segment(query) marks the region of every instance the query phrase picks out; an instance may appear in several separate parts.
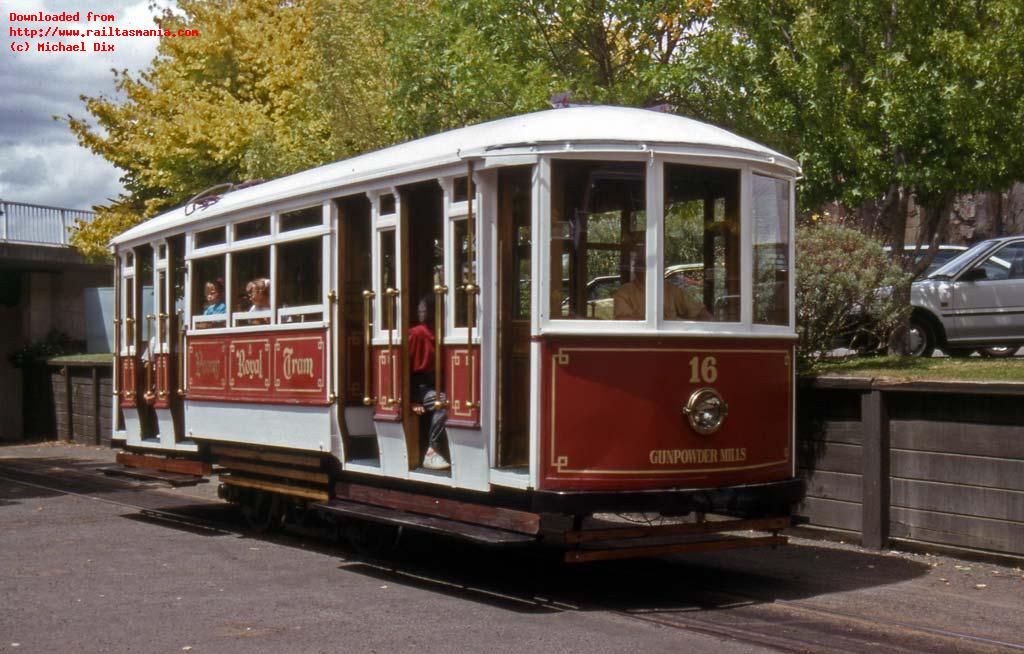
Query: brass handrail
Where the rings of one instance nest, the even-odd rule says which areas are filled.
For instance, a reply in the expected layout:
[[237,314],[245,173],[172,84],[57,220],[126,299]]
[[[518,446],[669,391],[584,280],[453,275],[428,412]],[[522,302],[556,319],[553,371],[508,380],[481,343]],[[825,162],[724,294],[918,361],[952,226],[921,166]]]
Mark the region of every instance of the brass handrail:
[[[167,322],[168,314],[160,312],[157,316],[157,344],[163,349],[163,340],[168,337]],[[159,399],[165,399],[168,394],[167,390],[159,387],[156,394]],[[157,382],[158,387],[162,381],[158,375]],[[155,355],[152,359],[155,365]],[[168,351],[170,343],[167,343]]]
[[146,346],[149,360],[145,366],[146,370],[146,383],[145,381],[146,390],[143,397],[148,402],[152,401],[155,397],[153,390],[153,378],[152,371],[155,364],[155,341],[150,348],[151,338],[153,334],[152,325],[155,318],[154,314],[148,314],[145,316],[147,323],[147,341]]
[[177,311],[179,322],[178,347],[178,384],[177,393],[179,397],[184,397],[186,392],[185,387],[185,371],[184,367],[185,345],[185,338],[187,327],[184,317],[184,310],[181,309]]
[[[113,318],[114,330],[114,373],[112,379],[112,393],[115,397],[120,396],[120,391],[119,384],[121,372],[120,357],[120,326],[122,321],[117,318]],[[117,291],[115,289],[115,296]]]
[[330,311],[328,317],[328,336],[330,344],[329,371],[329,376],[331,388],[329,395],[329,401],[332,403],[336,402],[338,398],[337,388],[338,384],[334,374],[336,353],[335,342],[335,313],[338,296],[335,290],[331,290],[328,294],[330,306]]
[[127,334],[128,340],[127,347],[134,348],[136,347],[135,321],[133,317],[130,316],[125,318],[125,323],[127,328]]
[[375,294],[372,290],[364,290],[362,294],[364,299],[364,391],[363,404],[366,406],[372,406],[376,401],[371,392],[372,388],[371,367],[372,339],[372,304]]
[[396,327],[397,313],[397,299],[400,294],[400,290],[390,287],[385,290],[385,294],[389,300],[387,308],[388,310],[388,359],[391,376],[391,398],[385,398],[384,404],[389,407],[399,404],[397,396],[397,368],[394,357],[394,332]]
[[468,399],[465,405],[467,409],[479,408],[480,404],[477,400],[476,395],[474,365],[475,357],[473,353],[473,334],[475,318],[475,295],[480,291],[479,286],[469,282],[463,286],[467,299],[467,365],[469,369],[469,388]]
[[475,220],[473,210],[473,201],[475,194],[473,175],[474,170],[472,161],[467,161],[467,235],[468,239],[467,252],[468,269],[464,289],[467,299],[467,364],[469,371],[469,393],[466,405],[467,409],[479,408],[480,404],[476,397],[473,346],[473,334],[476,304],[475,295],[479,293],[480,287],[476,284],[475,235]]
[[434,292],[436,297],[435,306],[435,400],[433,404],[433,410],[445,408],[449,403],[441,398],[444,387],[443,378],[442,352],[444,337],[445,321],[443,302],[449,287],[443,285],[434,285]]

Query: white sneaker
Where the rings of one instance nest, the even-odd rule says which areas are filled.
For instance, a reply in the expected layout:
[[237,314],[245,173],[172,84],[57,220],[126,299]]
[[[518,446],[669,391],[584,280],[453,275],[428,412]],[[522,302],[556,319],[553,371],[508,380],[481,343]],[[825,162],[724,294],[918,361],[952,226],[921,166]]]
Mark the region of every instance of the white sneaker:
[[450,463],[440,454],[431,448],[427,450],[422,465],[425,469],[432,470],[446,470],[450,468]]

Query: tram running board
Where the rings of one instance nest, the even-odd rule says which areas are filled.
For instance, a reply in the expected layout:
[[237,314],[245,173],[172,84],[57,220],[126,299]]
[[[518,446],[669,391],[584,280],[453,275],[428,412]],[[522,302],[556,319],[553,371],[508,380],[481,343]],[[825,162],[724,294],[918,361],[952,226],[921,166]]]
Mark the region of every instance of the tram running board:
[[161,481],[175,487],[192,486],[204,483],[208,483],[209,479],[189,474],[162,471],[150,469],[133,468],[126,466],[106,466],[97,469],[107,476],[126,477],[149,481]]
[[524,534],[432,516],[411,513],[384,507],[336,499],[329,502],[313,505],[323,514],[360,519],[445,535],[481,544],[494,546],[523,545],[535,542],[537,537]]

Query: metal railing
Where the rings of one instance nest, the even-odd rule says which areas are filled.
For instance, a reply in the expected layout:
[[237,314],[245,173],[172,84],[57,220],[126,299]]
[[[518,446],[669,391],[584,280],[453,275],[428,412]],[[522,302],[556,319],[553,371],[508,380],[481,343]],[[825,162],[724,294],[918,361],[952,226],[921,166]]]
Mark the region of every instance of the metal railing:
[[68,246],[70,231],[78,219],[88,223],[96,218],[93,211],[69,209],[0,200],[0,242],[7,242],[54,246]]

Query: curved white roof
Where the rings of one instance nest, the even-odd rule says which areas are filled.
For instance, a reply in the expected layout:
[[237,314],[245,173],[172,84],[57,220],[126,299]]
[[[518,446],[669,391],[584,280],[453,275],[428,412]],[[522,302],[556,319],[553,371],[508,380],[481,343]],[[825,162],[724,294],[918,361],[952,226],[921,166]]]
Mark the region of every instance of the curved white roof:
[[794,160],[752,141],[711,125],[680,116],[642,109],[607,106],[583,106],[549,110],[487,122],[426,137],[277,179],[249,188],[229,193],[215,203],[186,217],[183,207],[165,213],[132,228],[113,239],[114,244],[137,240],[175,227],[260,205],[364,183],[379,178],[383,187],[388,176],[457,163],[464,159],[495,154],[503,150],[571,144],[659,146],[689,148],[699,153],[769,163],[800,174],[800,167]]

